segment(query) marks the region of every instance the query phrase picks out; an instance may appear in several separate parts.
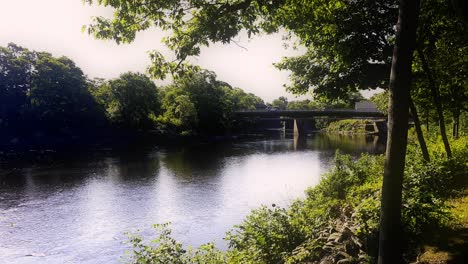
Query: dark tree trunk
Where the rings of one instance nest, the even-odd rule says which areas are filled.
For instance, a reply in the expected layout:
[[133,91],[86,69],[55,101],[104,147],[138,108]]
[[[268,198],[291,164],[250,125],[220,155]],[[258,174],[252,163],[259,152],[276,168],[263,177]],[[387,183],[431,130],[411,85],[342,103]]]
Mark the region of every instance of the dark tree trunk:
[[401,215],[402,185],[405,162],[407,143],[409,108],[409,104],[413,54],[415,42],[419,11],[419,1],[407,0],[400,0],[396,37],[391,68],[389,91],[388,128],[387,147],[382,191],[380,224],[378,264],[396,264],[402,262],[401,246],[402,242]]
[[441,135],[448,158],[451,158],[452,156],[450,145],[448,141],[448,138],[446,133],[445,118],[444,119],[442,104],[438,87],[432,74],[426,59],[422,51],[418,48],[418,54],[420,58],[422,63],[423,69],[427,76],[431,90],[432,95],[436,109],[439,121],[439,126]]
[[426,120],[426,129],[428,133],[430,132],[429,127],[429,107],[426,107],[426,115],[425,120],[426,118],[425,122]]
[[413,120],[414,120],[416,133],[417,133],[417,136],[422,153],[424,159],[429,162],[430,158],[426,143],[425,142],[423,133],[421,128],[421,124],[418,115],[417,110],[412,99],[410,96],[409,103],[409,104]]
[[453,128],[452,135],[454,139],[457,139],[459,136],[460,117],[460,112],[459,110],[455,110],[453,114]]

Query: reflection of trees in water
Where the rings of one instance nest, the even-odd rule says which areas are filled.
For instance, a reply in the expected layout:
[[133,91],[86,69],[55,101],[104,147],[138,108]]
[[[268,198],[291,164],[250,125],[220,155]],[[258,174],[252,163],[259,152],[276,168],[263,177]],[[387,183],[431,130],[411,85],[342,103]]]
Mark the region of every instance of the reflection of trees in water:
[[32,165],[31,164],[23,165],[23,169],[11,170],[7,173],[0,175],[0,191],[3,189],[11,193],[14,191],[20,193],[25,192],[40,192],[53,194],[56,191],[62,191],[76,186],[83,185],[92,178],[110,177],[111,179],[119,181],[134,181],[144,178],[148,178],[156,175],[159,168],[159,157],[155,155],[150,155],[148,151],[108,152],[96,151],[92,153],[78,153],[74,156],[68,155],[53,157],[53,165],[40,163]]
[[338,149],[344,153],[353,154],[358,154],[364,152],[375,154],[383,153],[385,149],[385,144],[382,139],[377,136],[369,135],[354,135],[332,134],[328,134],[318,133],[313,135],[307,142],[308,148],[318,150],[333,150]]
[[322,161],[326,163],[333,158],[336,148],[345,153],[356,155],[365,152],[376,154],[383,153],[385,149],[385,139],[374,136],[365,135],[315,134],[306,138],[302,137],[295,138],[288,134],[286,141],[280,133],[275,133],[262,140],[251,140],[214,144],[201,145],[163,151],[155,151],[140,149],[116,151],[97,151],[90,153],[79,153],[75,156],[72,155],[54,158],[52,165],[46,164],[31,165],[23,166],[24,169],[11,170],[0,175],[0,191],[9,195],[24,196],[24,192],[31,193],[43,192],[43,195],[52,194],[57,190],[62,191],[76,186],[85,185],[89,180],[94,179],[110,180],[117,183],[123,182],[128,183],[134,182],[138,184],[146,181],[150,182],[161,173],[161,166],[167,168],[177,179],[187,182],[211,182],[216,183],[226,165],[227,158],[240,157],[258,153],[279,153],[284,152],[318,150]]
[[225,157],[234,155],[235,151],[232,151],[232,145],[220,144],[222,145],[202,145],[200,146],[183,148],[176,151],[170,151],[163,154],[161,160],[166,168],[168,168],[177,178],[184,180],[191,180],[195,178],[200,178],[213,177],[219,174],[223,167],[223,161]]
[[148,180],[157,176],[160,169],[160,155],[157,153],[153,153],[142,150],[138,150],[140,151],[125,152],[112,159],[108,159],[106,162],[107,168],[107,174],[114,179],[120,182],[137,182],[141,181]]

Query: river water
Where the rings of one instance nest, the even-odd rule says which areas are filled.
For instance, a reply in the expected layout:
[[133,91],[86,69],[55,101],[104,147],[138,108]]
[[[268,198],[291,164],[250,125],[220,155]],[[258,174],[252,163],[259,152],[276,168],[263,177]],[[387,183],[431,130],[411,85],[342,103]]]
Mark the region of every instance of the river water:
[[171,222],[174,237],[186,245],[197,246],[204,243],[213,242],[222,249],[226,249],[225,232],[240,222],[251,210],[260,206],[274,204],[286,207],[295,199],[304,197],[304,189],[319,183],[320,175],[328,169],[337,149],[356,156],[363,152],[382,153],[384,148],[378,138],[371,136],[348,136],[316,134],[304,140],[282,137],[172,148],[149,147],[144,149],[122,151],[98,150],[70,155],[56,156],[48,161],[34,164],[22,164],[0,169],[0,263],[118,263],[125,250],[129,249],[126,232],[138,232],[145,237],[154,236],[152,224]]

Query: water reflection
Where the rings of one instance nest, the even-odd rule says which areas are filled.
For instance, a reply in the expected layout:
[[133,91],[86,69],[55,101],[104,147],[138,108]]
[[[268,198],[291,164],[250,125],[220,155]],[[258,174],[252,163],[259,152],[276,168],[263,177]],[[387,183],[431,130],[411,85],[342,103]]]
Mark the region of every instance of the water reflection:
[[[114,263],[126,248],[124,232],[140,229],[146,235],[152,235],[151,224],[173,221],[174,236],[184,242],[196,246],[211,240],[225,248],[222,238],[227,230],[241,221],[250,210],[264,204],[277,204],[286,206],[293,200],[302,196],[304,189],[317,183],[321,174],[326,170],[337,147],[346,153],[357,154],[363,152],[378,153],[384,151],[377,138],[362,136],[353,138],[337,135],[316,134],[311,137],[298,139],[288,136],[284,138],[255,140],[213,145],[202,145],[160,150],[135,150],[126,152],[98,151],[77,157],[55,159],[52,164],[24,165],[19,169],[0,172],[0,235],[2,239],[0,246],[0,262],[13,263]],[[45,257],[25,256],[31,254]]]

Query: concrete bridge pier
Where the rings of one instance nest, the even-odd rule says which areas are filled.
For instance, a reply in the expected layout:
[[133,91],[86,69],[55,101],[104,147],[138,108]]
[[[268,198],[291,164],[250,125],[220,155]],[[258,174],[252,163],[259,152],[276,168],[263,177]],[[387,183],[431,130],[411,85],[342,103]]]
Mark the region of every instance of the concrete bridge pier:
[[377,134],[382,135],[386,135],[387,133],[387,120],[375,120],[373,124],[374,126],[374,132]]
[[315,123],[313,119],[296,119],[298,118],[294,119],[294,135],[296,135],[307,136],[307,132],[310,130],[315,128]]

